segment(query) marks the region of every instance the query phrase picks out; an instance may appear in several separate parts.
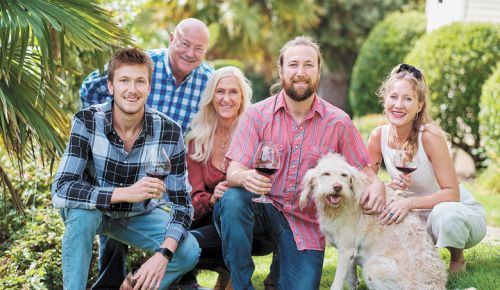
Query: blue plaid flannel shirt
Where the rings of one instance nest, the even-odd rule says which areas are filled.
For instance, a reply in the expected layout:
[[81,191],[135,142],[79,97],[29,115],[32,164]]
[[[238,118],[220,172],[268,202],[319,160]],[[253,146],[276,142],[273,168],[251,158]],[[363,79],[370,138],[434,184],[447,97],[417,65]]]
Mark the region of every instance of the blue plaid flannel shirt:
[[[168,54],[170,49],[155,49],[146,51],[151,58],[154,65],[154,68],[151,85],[151,91],[147,101],[148,106],[170,117],[181,125],[183,131],[185,133],[193,115],[198,112],[201,95],[205,88],[207,82],[213,71],[213,67],[203,63],[192,71],[181,84],[177,89],[176,85],[176,81],[169,64]],[[107,70],[101,75],[97,69],[85,78],[81,86],[80,91],[80,97],[83,108],[87,108],[91,105],[99,104],[109,101],[112,97],[107,88]]]
[[112,108],[113,101],[81,110],[73,116],[70,139],[62,158],[52,186],[52,198],[53,206],[57,208],[77,208],[98,210],[112,218],[124,218],[147,213],[155,207],[155,202],[148,203],[142,202],[131,203],[125,202],[111,204],[111,196],[114,189],[118,187],[127,187],[133,184],[146,175],[144,168],[146,152],[150,149],[157,149],[160,145],[165,149],[171,161],[171,172],[165,179],[167,193],[162,196],[171,206],[173,218],[166,232],[166,237],[171,237],[178,241],[185,237],[192,220],[193,209],[190,195],[191,187],[188,182],[185,155],[185,148],[180,126],[165,115],[146,107],[143,129],[129,153],[125,151],[122,141],[114,129],[112,122]]

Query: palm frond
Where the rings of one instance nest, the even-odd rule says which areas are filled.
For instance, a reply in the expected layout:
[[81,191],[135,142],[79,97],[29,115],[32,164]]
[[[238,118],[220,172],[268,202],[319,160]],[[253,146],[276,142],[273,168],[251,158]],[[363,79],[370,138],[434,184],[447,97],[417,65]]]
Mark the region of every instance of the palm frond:
[[[95,58],[102,67],[104,57],[108,55],[112,48],[132,44],[131,40],[111,19],[111,14],[92,1],[82,0],[1,0],[0,5],[0,146],[5,147],[21,172],[23,163],[27,159],[34,158],[35,146],[40,146],[46,158],[54,158],[63,152],[65,136],[69,130],[69,119],[62,109],[64,96],[61,90],[65,78],[73,73],[75,68],[68,66],[65,57],[67,49],[77,47],[95,54]],[[15,194],[5,173],[0,180],[0,185],[6,186],[15,200]]]

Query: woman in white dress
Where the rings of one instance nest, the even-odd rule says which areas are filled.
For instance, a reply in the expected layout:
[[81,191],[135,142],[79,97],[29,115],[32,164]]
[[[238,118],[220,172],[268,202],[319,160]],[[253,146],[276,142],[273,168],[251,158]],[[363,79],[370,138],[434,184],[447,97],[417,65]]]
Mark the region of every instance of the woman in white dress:
[[[373,169],[378,172],[382,159],[391,178],[389,185],[392,189],[407,191],[411,193],[408,197],[390,203],[380,217],[383,224],[400,223],[410,211],[417,210],[424,221],[438,248],[446,247],[450,252],[450,273],[457,273],[465,270],[465,262],[463,250],[479,243],[486,234],[486,223],[484,209],[463,186],[460,186],[447,145],[445,132],[433,122],[429,114],[428,89],[423,75],[417,68],[406,64],[400,64],[393,69],[380,88],[379,95],[389,124],[378,127],[371,132],[368,144]],[[417,169],[411,173],[404,173],[395,168],[394,157],[398,150],[402,150],[408,160],[417,159]]]

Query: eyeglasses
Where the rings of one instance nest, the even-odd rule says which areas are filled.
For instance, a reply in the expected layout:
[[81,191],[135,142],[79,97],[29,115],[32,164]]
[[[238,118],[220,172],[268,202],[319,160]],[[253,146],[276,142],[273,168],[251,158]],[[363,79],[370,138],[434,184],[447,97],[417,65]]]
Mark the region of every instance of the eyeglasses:
[[404,63],[400,65],[396,72],[396,73],[400,73],[401,72],[406,71],[412,74],[418,80],[422,80],[423,78],[423,76],[421,72],[415,67],[411,65],[405,64]]
[[188,41],[179,36],[179,35],[177,32],[176,39],[177,37],[175,45],[179,50],[186,51],[192,48],[193,48],[193,52],[197,55],[202,55],[205,53],[206,49],[206,48],[200,45],[193,45]]

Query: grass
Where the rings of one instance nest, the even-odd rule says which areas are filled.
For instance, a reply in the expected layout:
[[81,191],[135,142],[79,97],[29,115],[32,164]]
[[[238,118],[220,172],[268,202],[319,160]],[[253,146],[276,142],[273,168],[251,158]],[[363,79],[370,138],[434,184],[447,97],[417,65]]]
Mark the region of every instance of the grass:
[[[496,290],[500,284],[500,246],[494,246],[482,243],[471,249],[465,251],[465,255],[467,263],[467,272],[449,276],[447,289],[465,289],[470,287],[474,287],[479,290]],[[334,277],[337,258],[337,252],[335,248],[331,247],[327,247],[325,257],[321,282],[320,289],[329,289]],[[254,257],[254,261],[256,265],[256,269],[252,279],[252,282],[256,290],[264,290],[263,281],[267,275],[272,255],[260,257]],[[198,275],[198,282],[202,285],[208,287],[213,287],[217,277],[216,273],[208,271],[204,271]],[[447,250],[440,250],[441,256],[445,264],[449,264],[449,255]],[[367,289],[366,285],[362,282],[359,289]],[[361,278],[361,271],[357,273]]]
[[[474,247],[465,251],[465,256],[467,264],[467,272],[449,276],[448,279],[447,289],[465,289],[473,287],[479,290],[493,290],[500,289],[500,245],[493,245],[489,243],[482,243]],[[486,210],[487,220],[489,226],[493,226],[500,227],[500,194],[490,192],[486,192],[480,188],[478,184],[470,183],[465,186],[472,191],[477,200],[483,204]],[[329,245],[326,250],[320,289],[329,289],[334,277],[337,258],[337,250]],[[256,290],[264,290],[263,281],[267,276],[272,255],[260,257],[254,257],[254,260],[256,269],[252,278],[252,282]],[[209,271],[204,271],[198,275],[198,282],[202,285],[208,287],[213,287],[217,278],[217,274]],[[445,249],[441,249],[440,253],[444,263],[449,265],[449,252]],[[382,170],[379,174],[382,180],[387,180],[388,176]],[[366,285],[362,283],[360,289],[367,289]],[[361,278],[361,271],[357,273]]]

